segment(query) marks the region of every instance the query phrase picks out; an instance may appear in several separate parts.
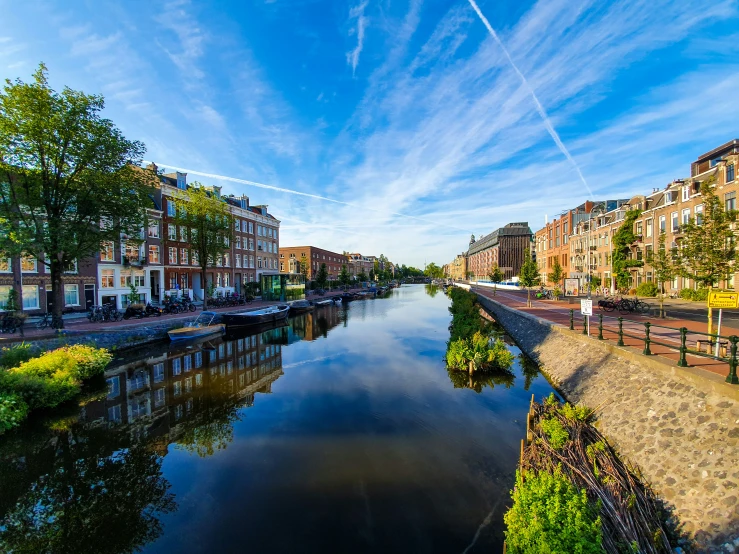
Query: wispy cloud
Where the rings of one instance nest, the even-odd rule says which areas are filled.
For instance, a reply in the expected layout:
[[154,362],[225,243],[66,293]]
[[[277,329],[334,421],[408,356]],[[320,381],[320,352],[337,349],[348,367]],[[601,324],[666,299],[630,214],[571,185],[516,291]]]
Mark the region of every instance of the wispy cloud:
[[164,5],[164,10],[154,18],[162,29],[174,34],[177,38],[177,47],[170,46],[170,41],[164,41],[157,37],[157,42],[173,63],[190,78],[201,79],[206,74],[199,68],[198,63],[204,52],[204,46],[207,40],[207,36],[198,21],[188,9],[192,7],[190,0],[174,0]]
[[365,30],[367,23],[367,19],[363,13],[368,4],[368,0],[365,1],[356,6],[351,8],[349,16],[350,20],[356,20],[356,27],[352,28],[351,34],[357,36],[357,43],[354,49],[346,54],[347,62],[352,68],[352,75],[355,76],[359,60],[360,55],[363,49]]

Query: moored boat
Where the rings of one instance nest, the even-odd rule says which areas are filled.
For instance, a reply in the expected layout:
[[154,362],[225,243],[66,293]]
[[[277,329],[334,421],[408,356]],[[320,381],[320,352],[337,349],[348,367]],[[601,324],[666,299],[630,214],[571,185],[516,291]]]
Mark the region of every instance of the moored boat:
[[179,341],[205,337],[213,335],[222,334],[225,329],[224,324],[220,322],[220,315],[214,312],[204,311],[193,321],[187,323],[181,328],[169,330],[168,335],[171,341]]
[[288,304],[283,304],[250,311],[223,314],[222,318],[227,327],[240,327],[272,322],[287,318],[290,308]]
[[289,308],[290,314],[295,314],[304,313],[313,310],[313,305],[307,300],[302,299],[300,300],[295,300],[289,304]]
[[314,301],[313,305],[318,307],[323,306],[325,306],[333,304],[333,299],[329,298],[325,298],[327,299],[322,299]]

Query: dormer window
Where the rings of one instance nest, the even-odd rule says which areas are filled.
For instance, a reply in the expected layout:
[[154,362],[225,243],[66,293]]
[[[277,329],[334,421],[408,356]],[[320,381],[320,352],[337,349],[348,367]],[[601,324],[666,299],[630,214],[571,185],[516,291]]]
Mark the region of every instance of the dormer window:
[[689,200],[691,192],[690,190],[690,186],[686,186],[682,187],[682,201],[686,201]]

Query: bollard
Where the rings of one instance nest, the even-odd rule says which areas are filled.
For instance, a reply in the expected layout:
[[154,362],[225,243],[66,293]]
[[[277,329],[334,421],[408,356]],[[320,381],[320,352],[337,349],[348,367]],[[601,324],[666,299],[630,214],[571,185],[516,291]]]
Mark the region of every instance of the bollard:
[[677,364],[680,367],[687,367],[688,365],[686,358],[687,347],[686,346],[686,340],[688,329],[683,326],[680,330],[681,337],[680,356],[679,360]]
[[598,339],[600,340],[604,340],[603,333],[603,314],[599,312],[599,332]]
[[583,330],[582,334],[585,335],[589,334],[588,333],[588,326],[587,317],[585,314],[583,317]]
[[574,330],[574,309],[571,309],[570,312],[570,325],[569,329],[572,330]]
[[729,374],[726,379],[726,382],[733,384],[739,384],[739,379],[736,372],[737,368],[737,342],[739,342],[739,337],[732,335],[729,339],[731,343],[731,347],[729,365]]
[[619,334],[619,339],[617,343],[617,346],[625,346],[623,339],[623,318],[619,316],[618,320],[619,324],[618,336]]
[[651,324],[650,322],[647,322],[643,325],[645,325],[645,346],[643,352],[644,355],[651,355],[650,345],[651,341],[649,336]]

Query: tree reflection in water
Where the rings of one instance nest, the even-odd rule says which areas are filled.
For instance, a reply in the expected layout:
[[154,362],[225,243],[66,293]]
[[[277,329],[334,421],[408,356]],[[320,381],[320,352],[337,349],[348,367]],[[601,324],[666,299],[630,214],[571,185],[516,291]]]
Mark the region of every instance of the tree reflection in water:
[[431,284],[426,284],[425,287],[425,291],[427,295],[433,298],[437,295],[439,291],[439,287],[437,285]]
[[0,520],[0,550],[5,552],[52,553],[134,552],[161,535],[162,529],[159,516],[177,509],[173,496],[169,491],[170,485],[161,472],[162,456],[152,449],[140,444],[130,444],[113,451],[109,450],[108,430],[98,428],[89,433],[80,425],[74,425],[68,430],[56,434],[43,453],[46,457],[47,471],[32,482],[18,501]]
[[515,381],[515,376],[513,372],[505,370],[497,371],[489,371],[485,372],[479,371],[471,374],[464,371],[458,371],[447,368],[450,380],[453,384],[454,388],[469,388],[480,394],[485,387],[493,388],[497,385],[501,385],[507,388],[512,387]]

